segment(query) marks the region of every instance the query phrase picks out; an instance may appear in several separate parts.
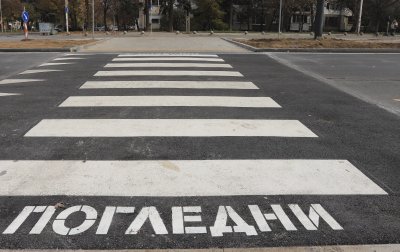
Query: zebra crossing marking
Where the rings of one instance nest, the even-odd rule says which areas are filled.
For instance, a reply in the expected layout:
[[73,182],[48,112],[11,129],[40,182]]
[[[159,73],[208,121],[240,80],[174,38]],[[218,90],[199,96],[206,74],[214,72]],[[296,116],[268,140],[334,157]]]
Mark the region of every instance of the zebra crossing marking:
[[21,73],[20,74],[20,75],[29,74],[41,73],[52,72],[64,71],[65,70],[53,69],[35,69],[33,70],[27,70]]
[[300,122],[296,120],[256,120],[224,119],[44,119],[26,133],[25,137],[212,137],[233,136],[249,137],[253,136],[264,137],[307,137],[314,138],[319,137]]
[[387,195],[387,193],[346,160],[179,160],[168,161],[164,160],[146,161],[40,161],[22,160],[24,161],[0,161],[0,167],[7,172],[1,177],[0,195],[9,196],[48,196],[52,195],[87,196],[138,196],[161,197],[214,196],[263,195]]
[[22,94],[16,93],[0,93],[0,97],[11,96],[17,96]]
[[37,82],[46,81],[42,79],[5,79],[0,81],[0,85],[16,84],[20,83]]
[[240,89],[244,90],[248,89],[253,90],[260,89],[251,82],[219,81],[88,81],[79,88],[81,89],[154,89],[158,88],[163,89]]
[[224,62],[224,60],[220,58],[198,58],[192,57],[194,58],[188,57],[155,57],[151,58],[116,58],[111,61],[117,62],[128,61],[195,61],[214,62]]
[[132,71],[127,70],[125,71],[98,71],[94,76],[106,77],[129,76],[210,76],[219,77],[217,76],[224,77],[245,77],[241,73],[233,71],[170,71],[152,70],[146,71],[148,70]]
[[74,60],[82,60],[86,58],[72,57],[66,57],[64,58],[57,58],[52,60],[55,61],[59,61]]
[[150,67],[169,68],[233,68],[231,65],[227,64],[217,64],[197,63],[110,63],[105,66],[105,68],[146,68]]
[[94,54],[79,53],[65,53],[67,54],[62,55],[66,57],[71,56],[79,56],[77,57],[82,56],[91,56]]
[[59,107],[119,107],[130,106],[134,107],[139,106],[145,107],[152,106],[163,107],[167,106],[172,107],[218,107],[223,107],[264,108],[281,108],[274,100],[269,97],[243,97],[221,96],[73,96],[66,99]]
[[42,64],[38,67],[47,66],[53,66],[64,65],[75,64],[73,63],[46,63]]
[[177,57],[218,57],[218,55],[214,54],[205,54],[187,53],[133,53],[135,54],[130,53],[126,53],[124,54],[119,54],[118,57],[169,57],[167,56],[172,57],[172,56]]

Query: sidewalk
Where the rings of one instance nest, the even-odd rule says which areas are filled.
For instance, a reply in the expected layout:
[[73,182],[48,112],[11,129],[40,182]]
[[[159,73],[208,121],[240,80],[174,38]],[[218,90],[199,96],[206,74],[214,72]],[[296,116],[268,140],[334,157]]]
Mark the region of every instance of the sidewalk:
[[239,47],[222,39],[218,36],[210,35],[193,35],[169,33],[154,33],[150,34],[132,36],[117,37],[99,42],[93,45],[79,47],[78,51],[87,52],[171,52],[169,53],[178,52],[219,52],[232,53],[249,52],[246,49]]

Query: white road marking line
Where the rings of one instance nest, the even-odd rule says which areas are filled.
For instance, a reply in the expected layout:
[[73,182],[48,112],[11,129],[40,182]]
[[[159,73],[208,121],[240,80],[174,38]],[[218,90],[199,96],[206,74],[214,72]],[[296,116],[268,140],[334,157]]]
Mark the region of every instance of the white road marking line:
[[205,54],[187,53],[137,53],[133,54],[131,53],[127,53],[125,54],[119,54],[118,57],[166,57],[190,57],[218,57],[218,55],[212,54]]
[[6,172],[0,179],[0,196],[50,196],[59,195],[82,196],[137,196],[160,197],[210,196],[267,195],[387,195],[387,193],[346,160],[190,160],[168,161],[158,160],[152,161],[51,161],[10,161],[0,161],[0,168]]
[[196,68],[233,68],[231,65],[227,64],[217,64],[197,63],[110,63],[105,66],[105,68],[141,68],[153,67],[172,68],[191,68],[189,67]]
[[144,88],[142,89],[158,88],[162,89],[167,88],[192,89],[260,89],[251,82],[217,81],[88,81],[79,89],[110,89],[114,88],[119,89],[133,89]]
[[66,57],[68,58],[57,58],[52,60],[54,61],[58,61],[73,60],[81,60],[86,58],[71,57]]
[[224,60],[219,58],[199,58],[181,57],[156,57],[152,58],[116,58],[111,61],[117,62],[126,61],[196,61],[215,62],[224,62]]
[[42,79],[5,79],[0,81],[0,85],[13,84],[21,83],[34,82],[40,82],[45,80]]
[[33,70],[27,70],[19,74],[33,74],[38,73],[53,72],[63,71],[64,70],[50,69],[37,69]]
[[16,93],[0,93],[0,96],[15,96],[20,95],[22,94]]
[[399,101],[400,103],[400,99],[394,99],[394,101]]
[[88,54],[80,53],[76,53],[70,54],[72,53],[66,53],[68,54],[64,54],[64,56],[90,56],[94,54]]
[[41,64],[40,67],[45,66],[53,66],[64,65],[75,64],[73,63],[43,63],[45,64]]
[[105,77],[109,76],[113,77],[120,76],[214,76],[235,77],[244,77],[241,73],[233,71],[172,71],[148,70],[150,71],[145,70],[135,71],[130,71],[126,70],[128,71],[99,71],[93,76],[98,76]]
[[229,107],[266,108],[281,108],[274,100],[269,97],[242,97],[220,96],[73,96],[66,99],[59,107],[119,107],[130,106],[134,107],[139,106],[145,107],[150,106],[164,107],[162,106],[177,107],[188,107],[192,106],[203,107]]
[[27,137],[207,137],[230,136],[235,136],[284,137],[319,137],[300,122],[296,120],[257,120],[203,119],[45,119],[40,122],[25,135]]

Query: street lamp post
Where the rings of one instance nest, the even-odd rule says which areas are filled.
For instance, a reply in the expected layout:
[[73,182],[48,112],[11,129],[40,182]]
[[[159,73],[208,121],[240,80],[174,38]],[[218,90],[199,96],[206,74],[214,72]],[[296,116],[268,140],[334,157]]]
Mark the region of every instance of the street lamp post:
[[95,12],[94,8],[95,8],[94,4],[94,0],[92,0],[92,39],[94,39],[95,23],[94,25],[95,19]]
[[279,14],[279,18],[278,31],[278,40],[280,37],[281,30],[282,16],[282,3],[283,5],[282,1],[284,0],[280,0]]
[[69,33],[69,11],[68,0],[65,0],[65,11],[66,27],[66,31],[68,35]]
[[360,34],[361,30],[362,15],[363,9],[363,0],[360,0],[360,4],[359,13],[357,27],[357,33]]

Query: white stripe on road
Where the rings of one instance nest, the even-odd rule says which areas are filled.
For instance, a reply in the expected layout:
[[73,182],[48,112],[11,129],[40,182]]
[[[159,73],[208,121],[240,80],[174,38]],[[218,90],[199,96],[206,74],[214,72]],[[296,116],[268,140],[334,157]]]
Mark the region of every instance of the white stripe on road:
[[50,69],[38,69],[34,70],[27,70],[19,74],[32,74],[39,73],[54,72],[62,71],[64,70]]
[[20,95],[22,94],[16,93],[0,93],[0,96],[15,96]]
[[394,99],[394,101],[399,101],[400,103],[400,99]]
[[251,82],[246,82],[212,81],[87,81],[80,89],[113,89],[111,88],[120,89],[135,89],[144,88],[148,89],[153,88],[158,88],[162,89],[167,88],[192,89],[260,89]]
[[0,85],[15,84],[19,83],[36,82],[40,82],[45,80],[42,79],[5,79],[0,81]]
[[206,54],[188,53],[137,53],[133,54],[131,53],[127,53],[125,54],[121,54],[117,56],[120,57],[218,57],[218,55],[212,54]]
[[280,106],[272,99],[268,97],[242,97],[220,96],[73,96],[64,101],[59,107],[119,107],[130,106],[134,107],[139,106],[145,107],[150,106],[188,107],[193,106],[202,107],[242,107],[255,108],[259,107],[270,108],[280,108]]
[[81,196],[138,196],[161,197],[210,196],[265,195],[386,195],[387,193],[346,160],[195,160],[165,161],[157,161],[11,161],[0,161],[0,166],[4,175],[0,176],[0,196],[49,196],[58,195]]
[[181,57],[155,57],[151,58],[116,58],[111,61],[119,61],[117,62],[126,61],[196,61],[215,62],[224,62],[224,60],[219,58],[199,58]]
[[73,60],[81,60],[86,58],[71,57],[66,57],[68,58],[57,58],[52,61],[58,61]]
[[233,136],[286,137],[318,137],[315,134],[300,122],[296,120],[246,120],[214,119],[45,119],[40,122],[25,135],[27,137],[204,137]]
[[40,67],[45,66],[55,66],[62,65],[75,64],[73,63],[43,63],[45,64],[41,64]]
[[191,68],[189,67],[198,68],[233,68],[231,65],[227,64],[223,64],[201,63],[111,63],[104,66],[107,68],[143,68],[152,67],[173,68]]
[[70,54],[72,53],[66,53],[68,54],[64,54],[64,56],[91,56],[94,54],[90,54],[78,53],[74,53]]
[[113,77],[122,76],[214,76],[235,77],[244,77],[241,73],[233,71],[162,71],[154,70],[155,71],[150,70],[148,71],[142,70],[138,71],[99,71],[94,75],[97,76],[105,77],[109,76]]

